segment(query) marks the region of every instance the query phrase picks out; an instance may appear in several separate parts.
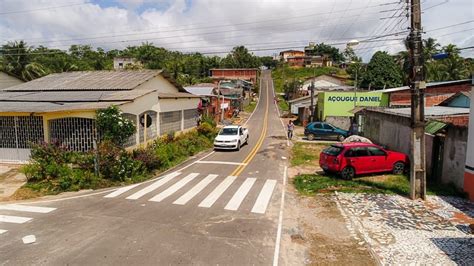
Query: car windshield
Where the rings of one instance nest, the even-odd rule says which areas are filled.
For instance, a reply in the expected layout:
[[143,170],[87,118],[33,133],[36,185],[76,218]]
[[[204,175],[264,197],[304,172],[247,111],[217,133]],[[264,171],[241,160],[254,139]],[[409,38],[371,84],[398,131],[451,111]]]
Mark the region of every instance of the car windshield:
[[341,147],[340,147],[333,146],[329,147],[323,150],[323,153],[330,155],[335,156],[339,155],[342,151],[344,149]]
[[237,135],[238,133],[238,129],[236,128],[224,128],[220,131],[219,135]]

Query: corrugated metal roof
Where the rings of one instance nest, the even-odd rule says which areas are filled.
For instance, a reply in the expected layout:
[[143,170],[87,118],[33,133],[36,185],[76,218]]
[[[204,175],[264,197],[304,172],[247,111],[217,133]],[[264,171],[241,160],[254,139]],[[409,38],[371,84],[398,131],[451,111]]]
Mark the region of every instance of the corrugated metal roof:
[[[470,111],[469,108],[450,107],[442,106],[434,106],[430,107],[425,107],[425,116],[428,117],[437,117],[453,115],[462,115],[469,114]],[[365,108],[368,110],[383,111],[381,112],[389,113],[398,114],[406,116],[410,116],[411,112],[411,108],[377,108],[379,109]]]
[[29,113],[50,112],[64,111],[87,110],[94,110],[102,108],[106,108],[112,105],[121,105],[127,103],[125,100],[121,102],[113,102],[75,103],[63,103],[41,102],[1,102],[0,107],[0,112],[25,112]]
[[125,91],[89,91],[85,93],[81,91],[60,91],[30,92],[12,92],[0,91],[0,102],[8,101],[9,102],[87,102],[110,101],[130,101],[154,91],[153,89],[135,89],[137,90]]
[[53,74],[22,84],[5,89],[7,91],[91,91],[96,90],[103,91],[126,90],[131,90],[143,83],[162,73],[162,70],[141,70],[139,71],[87,71],[69,72]]
[[430,120],[425,126],[425,132],[433,135],[435,134],[447,126],[447,124],[445,123],[433,120]]
[[[472,81],[469,79],[463,79],[465,80],[446,81],[434,82],[430,82],[425,85],[428,87],[432,87],[444,85],[449,85],[461,83],[466,83]],[[382,92],[386,93],[393,92],[408,90],[410,89],[409,86],[404,86],[400,87],[390,88],[387,89],[370,91],[373,92]]]
[[186,91],[192,94],[202,96],[216,96],[213,94],[214,88],[214,86],[210,86],[206,87],[201,86],[197,87],[193,86],[189,86],[184,88]]
[[179,93],[158,93],[158,98],[162,99],[179,98],[200,98],[200,96],[195,95],[188,93],[181,93],[177,92]]

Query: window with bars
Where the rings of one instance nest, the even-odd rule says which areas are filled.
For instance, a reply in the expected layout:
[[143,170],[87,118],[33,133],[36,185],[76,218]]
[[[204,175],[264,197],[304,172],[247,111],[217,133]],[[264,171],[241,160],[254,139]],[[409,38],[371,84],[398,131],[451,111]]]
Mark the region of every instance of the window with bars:
[[96,139],[96,127],[94,119],[72,117],[70,118],[66,118],[54,119],[49,121],[50,141],[55,140],[59,141],[63,144],[69,149],[75,151],[80,151],[85,152],[93,149],[94,139]]
[[164,112],[160,113],[160,135],[163,135],[172,132],[180,131],[181,129],[181,119],[182,119],[181,115],[181,111],[173,111],[169,112]]
[[189,110],[184,110],[184,129],[188,129],[197,126],[197,120],[198,114],[197,109],[187,109]]
[[43,117],[39,116],[0,116],[0,148],[14,148],[27,149],[31,148],[31,143],[38,143],[45,140],[44,139]]

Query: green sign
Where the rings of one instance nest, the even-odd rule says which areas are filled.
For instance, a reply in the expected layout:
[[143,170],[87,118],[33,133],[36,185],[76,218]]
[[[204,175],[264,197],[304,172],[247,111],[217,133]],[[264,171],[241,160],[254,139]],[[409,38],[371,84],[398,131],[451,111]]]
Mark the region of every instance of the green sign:
[[356,107],[366,106],[377,107],[381,107],[388,106],[389,98],[387,94],[376,92],[322,92],[318,94],[317,111],[317,115],[320,120],[324,120],[328,116],[342,116],[347,117],[355,115],[351,111]]

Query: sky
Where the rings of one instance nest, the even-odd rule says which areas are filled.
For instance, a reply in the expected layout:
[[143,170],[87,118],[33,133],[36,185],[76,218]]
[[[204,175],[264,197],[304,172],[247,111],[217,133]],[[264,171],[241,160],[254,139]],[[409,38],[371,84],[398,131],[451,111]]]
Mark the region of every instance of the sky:
[[[349,40],[358,40],[360,45],[353,46],[357,55],[368,61],[374,52],[382,50],[393,54],[403,49],[403,42],[409,22],[406,16],[405,1],[393,0],[0,0],[0,44],[10,41],[23,40],[36,47],[40,45],[65,50],[72,44],[88,44],[106,49],[121,49],[146,42],[169,49],[184,52],[201,52],[205,54],[223,56],[235,46],[244,45],[256,55],[272,55],[286,49],[302,49],[310,42],[331,44],[343,50]],[[424,32],[423,37],[434,37],[443,45],[452,43],[460,47],[474,46],[474,0],[422,0],[422,20]],[[474,49],[463,50],[463,57],[474,57]]]

